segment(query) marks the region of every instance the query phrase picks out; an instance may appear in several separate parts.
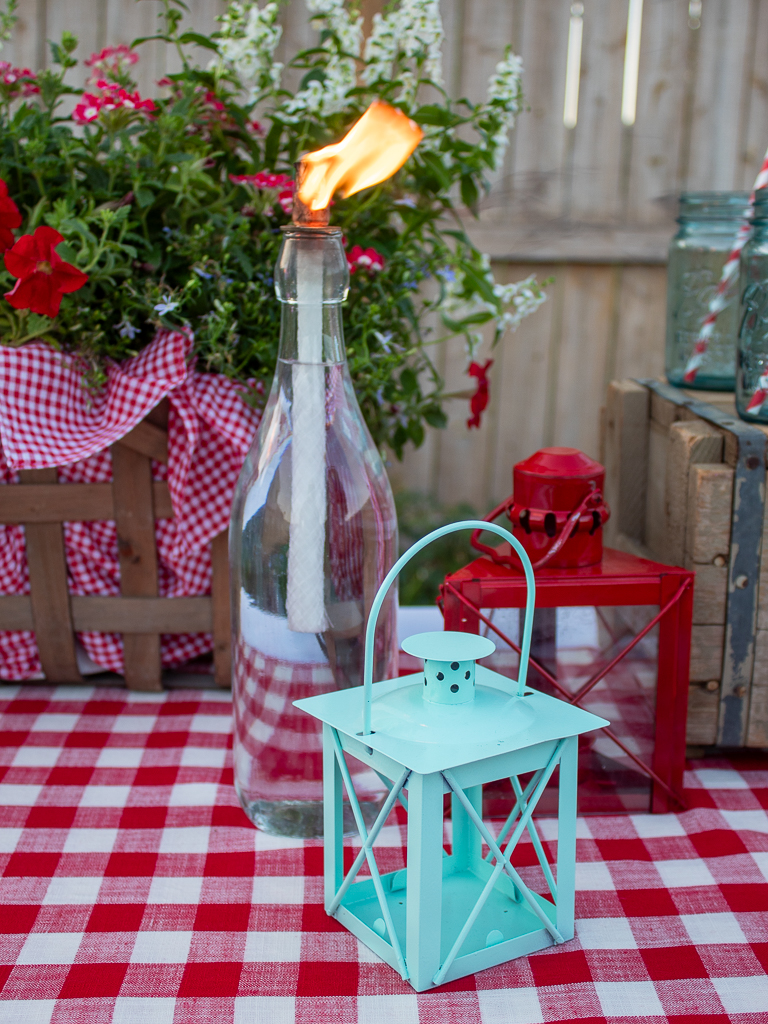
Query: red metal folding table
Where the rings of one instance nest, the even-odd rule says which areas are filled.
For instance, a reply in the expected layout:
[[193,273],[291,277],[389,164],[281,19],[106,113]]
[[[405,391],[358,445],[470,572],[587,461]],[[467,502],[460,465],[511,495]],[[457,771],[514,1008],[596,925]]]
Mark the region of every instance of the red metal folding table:
[[[604,731],[652,781],[650,809],[655,812],[678,810],[685,804],[682,796],[692,620],[693,572],[606,548],[601,563],[579,568],[544,568],[536,572],[536,606],[543,608],[594,606],[659,606],[659,610],[630,643],[572,694],[542,665],[532,658],[532,665],[564,699],[578,704],[658,622],[659,627],[655,719],[655,741],[651,766],[647,764],[608,728]],[[478,633],[481,622],[519,653],[518,646],[482,610],[524,607],[526,589],[523,575],[484,556],[445,578],[441,593],[446,629]],[[507,554],[510,545],[504,544],[497,550]]]

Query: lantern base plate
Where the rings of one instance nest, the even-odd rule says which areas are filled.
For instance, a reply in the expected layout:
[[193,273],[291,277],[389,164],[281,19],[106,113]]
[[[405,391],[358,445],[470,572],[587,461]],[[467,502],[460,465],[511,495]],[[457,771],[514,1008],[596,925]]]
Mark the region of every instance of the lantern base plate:
[[[552,945],[552,937],[524,901],[516,901],[514,886],[506,876],[501,876],[488,898],[442,984]],[[440,954],[442,959],[446,958],[477,900],[493,866],[483,861],[473,870],[456,870],[452,856],[443,859],[443,889]],[[374,952],[397,970],[394,952],[389,942],[380,907],[371,879],[367,878],[353,884],[346,894],[336,915],[337,919]],[[407,868],[381,876],[386,898],[401,950],[407,950],[406,929]],[[557,909],[551,902],[534,893],[535,898],[554,924]]]

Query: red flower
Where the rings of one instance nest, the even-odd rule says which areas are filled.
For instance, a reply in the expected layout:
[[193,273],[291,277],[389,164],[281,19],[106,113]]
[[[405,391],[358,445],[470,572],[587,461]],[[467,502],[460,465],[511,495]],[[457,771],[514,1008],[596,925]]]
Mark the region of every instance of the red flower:
[[6,183],[0,178],[0,251],[4,251],[13,246],[15,239],[11,229],[20,227],[22,221],[22,217],[14,201],[9,197]]
[[273,189],[290,190],[292,195],[294,185],[293,180],[288,176],[284,174],[274,174],[266,172],[257,172],[259,173],[248,175],[229,175],[230,179],[233,183],[249,185],[258,189]]
[[19,279],[11,291],[4,294],[10,305],[17,309],[29,309],[35,313],[53,318],[58,314],[63,294],[77,291],[87,282],[88,276],[72,265],[62,260],[55,250],[56,246],[63,241],[63,235],[48,226],[39,226],[33,235],[24,235],[5,254],[5,266],[10,274]]
[[489,384],[487,376],[489,369],[493,364],[493,360],[489,359],[482,366],[476,362],[472,362],[467,371],[469,376],[477,378],[476,390],[470,400],[470,408],[472,415],[467,421],[467,428],[479,428],[481,424],[481,417],[489,402]]
[[347,255],[347,261],[349,266],[350,274],[354,273],[357,268],[361,268],[366,269],[370,272],[377,272],[383,269],[384,265],[384,259],[374,248],[367,248],[364,251],[360,245],[355,245]]
[[96,95],[89,93],[84,93],[81,101],[75,108],[72,116],[75,121],[82,124],[94,121],[103,112],[109,112],[121,109],[134,110],[138,112],[145,111],[151,115],[155,109],[155,105],[152,99],[142,99],[137,91],[129,93],[123,88],[116,84],[100,80],[96,83],[101,91],[101,95]]
[[0,91],[4,92],[8,99],[13,99],[20,95],[26,97],[40,92],[35,75],[29,68],[14,68],[10,62],[0,61]]
[[86,66],[93,69],[90,81],[94,83],[105,75],[110,75],[117,78],[121,76],[127,68],[138,63],[139,55],[124,43],[117,46],[104,48],[100,53],[94,53],[84,62]]

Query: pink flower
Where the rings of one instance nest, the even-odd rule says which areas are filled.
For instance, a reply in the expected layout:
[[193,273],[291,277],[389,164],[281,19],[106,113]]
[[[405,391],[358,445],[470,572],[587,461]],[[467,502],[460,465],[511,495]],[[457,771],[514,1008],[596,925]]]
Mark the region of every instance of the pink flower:
[[[230,179],[233,183],[245,185],[260,190],[278,190],[277,201],[282,210],[286,215],[290,215],[292,211],[295,186],[294,181],[288,176],[284,174],[274,174],[267,172],[259,172],[252,175],[230,175]],[[274,211],[270,206],[265,212],[270,217]]]
[[470,410],[472,415],[467,421],[467,428],[479,428],[481,424],[481,417],[489,402],[489,382],[487,376],[489,370],[494,361],[490,359],[481,365],[473,361],[467,371],[468,376],[477,378],[476,390],[470,400]]
[[258,137],[263,137],[265,133],[263,126],[256,120],[252,120],[246,124],[246,129],[252,134]]
[[293,192],[294,184],[293,180],[289,176],[282,174],[274,174],[266,172],[260,172],[250,175],[230,175],[230,180],[236,184],[246,184],[258,189],[284,189]]
[[150,115],[155,111],[155,105],[152,99],[142,99],[137,91],[130,93],[120,86],[103,80],[98,80],[97,85],[101,92],[100,96],[84,92],[80,103],[75,107],[72,117],[75,121],[82,124],[92,122],[98,118],[100,114],[122,109],[128,111],[145,112]]
[[0,86],[8,99],[13,99],[20,95],[26,97],[40,92],[34,72],[27,68],[15,68],[7,61],[0,61]]
[[384,259],[375,249],[371,248],[364,249],[359,245],[355,245],[347,255],[347,260],[351,275],[358,268],[366,269],[371,273],[376,273],[384,268]]
[[115,79],[121,77],[127,68],[137,63],[140,56],[124,43],[114,47],[106,47],[99,53],[94,53],[85,61],[85,65],[93,69],[89,81],[95,84],[98,80],[106,76]]

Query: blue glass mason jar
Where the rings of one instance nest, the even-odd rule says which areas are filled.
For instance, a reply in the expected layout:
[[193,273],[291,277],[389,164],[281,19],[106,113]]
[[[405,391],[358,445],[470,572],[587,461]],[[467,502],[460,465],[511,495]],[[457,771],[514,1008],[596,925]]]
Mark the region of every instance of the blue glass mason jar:
[[680,226],[669,247],[665,367],[667,379],[673,386],[722,391],[734,390],[735,381],[735,351],[738,323],[738,297],[735,287],[725,308],[720,312],[703,361],[692,384],[684,380],[685,371],[728,255],[731,250],[749,200],[747,192],[690,192],[681,194],[678,221]]
[[739,416],[748,421],[768,423],[768,187],[757,191],[752,222],[752,235],[742,251],[739,282],[740,310],[736,391],[736,405]]

